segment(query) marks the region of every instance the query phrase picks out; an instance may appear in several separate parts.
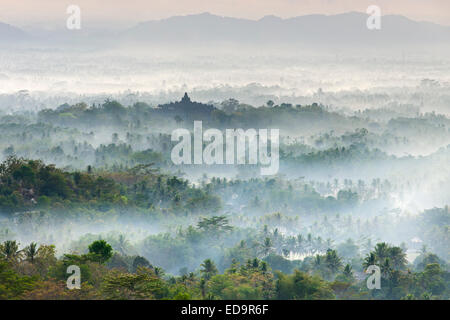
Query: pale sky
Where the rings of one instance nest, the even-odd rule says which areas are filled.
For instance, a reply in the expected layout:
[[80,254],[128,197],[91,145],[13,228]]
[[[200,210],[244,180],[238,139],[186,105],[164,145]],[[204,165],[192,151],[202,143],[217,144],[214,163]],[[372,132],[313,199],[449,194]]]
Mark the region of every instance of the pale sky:
[[354,11],[365,12],[369,5],[376,5],[380,6],[382,14],[400,14],[416,20],[430,21],[450,26],[450,0],[125,0],[121,1],[105,0],[0,0],[0,21],[22,27],[30,26],[36,24],[54,27],[64,26],[67,16],[66,10],[67,6],[72,4],[77,5],[81,8],[82,20],[85,26],[90,26],[117,27],[126,25],[131,26],[138,22],[169,17],[175,15],[182,15],[209,12],[217,15],[257,19],[271,14],[285,18],[315,13],[326,14],[333,14]]

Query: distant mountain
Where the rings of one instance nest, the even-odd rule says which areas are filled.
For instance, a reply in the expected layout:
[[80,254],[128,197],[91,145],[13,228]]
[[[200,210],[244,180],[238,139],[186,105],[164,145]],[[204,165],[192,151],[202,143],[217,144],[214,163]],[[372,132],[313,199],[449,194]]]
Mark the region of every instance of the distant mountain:
[[450,44],[450,27],[443,26],[427,22],[417,22],[402,16],[394,15],[383,16],[381,22],[381,30],[369,30],[366,25],[368,15],[363,13],[351,12],[337,15],[308,15],[285,19],[274,16],[267,16],[257,20],[253,20],[219,16],[207,13],[182,16],[176,16],[165,19],[139,23],[135,27],[120,31],[83,29],[79,32],[65,30],[29,33],[8,24],[0,23],[0,44],[29,40],[36,44],[48,44],[59,45],[70,44],[75,46],[84,45],[102,47],[109,44],[118,45],[129,42],[144,44],[168,44],[173,45],[196,44],[208,44],[223,42],[254,44],[261,44],[322,45],[326,46],[333,45],[353,46],[359,44],[372,46],[376,45],[385,46],[412,44],[422,46],[429,44]]
[[391,44],[406,43],[417,44],[450,42],[450,28],[427,22],[419,22],[411,20],[402,16],[392,15],[383,16],[381,20],[381,30],[369,30],[366,26],[368,14],[351,12],[337,15],[309,15],[286,19],[282,19],[274,16],[267,16],[259,20],[252,20],[218,16],[207,13],[192,15],[172,17],[164,20],[143,22],[121,34],[122,38],[146,43],[159,42],[175,43],[220,42],[315,44]]
[[16,27],[0,22],[0,43],[5,42],[10,42],[21,41],[29,39],[29,35],[22,30]]

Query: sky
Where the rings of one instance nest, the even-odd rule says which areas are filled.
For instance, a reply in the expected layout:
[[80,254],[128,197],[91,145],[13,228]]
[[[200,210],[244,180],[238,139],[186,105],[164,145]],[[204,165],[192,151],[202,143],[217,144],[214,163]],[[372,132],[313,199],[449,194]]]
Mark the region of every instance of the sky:
[[450,26],[450,0],[130,0],[122,1],[100,0],[0,0],[0,21],[21,27],[27,27],[38,26],[50,28],[64,27],[68,16],[66,10],[69,5],[77,5],[81,8],[82,20],[85,26],[91,26],[107,28],[130,26],[143,21],[161,19],[176,15],[193,14],[207,12],[219,15],[243,18],[258,19],[266,15],[274,15],[285,18],[310,14],[334,14],[352,11],[365,12],[369,5],[378,5],[381,9],[382,14],[400,14],[415,20],[428,21]]

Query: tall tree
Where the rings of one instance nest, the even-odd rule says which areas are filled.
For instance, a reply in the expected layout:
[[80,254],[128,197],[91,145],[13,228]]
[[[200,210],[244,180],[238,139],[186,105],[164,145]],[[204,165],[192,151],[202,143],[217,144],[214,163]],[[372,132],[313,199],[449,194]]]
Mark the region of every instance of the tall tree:
[[406,255],[400,247],[393,247],[389,249],[389,258],[393,268],[397,270],[404,270],[406,266],[407,262]]
[[261,252],[263,256],[264,257],[265,257],[269,255],[273,249],[272,242],[270,238],[268,237],[266,237],[261,245],[260,253]]
[[218,272],[217,268],[214,263],[211,259],[206,259],[201,265],[202,269],[200,271],[203,275],[206,280],[208,280],[213,276],[217,274]]
[[381,243],[377,243],[374,250],[374,253],[379,263],[383,263],[385,260],[385,259],[389,257],[389,246],[387,243],[383,242]]
[[18,262],[22,257],[23,252],[19,249],[19,244],[14,240],[8,240],[1,244],[0,245],[0,256],[4,258],[6,260],[12,262]]
[[336,274],[342,266],[342,262],[340,258],[337,254],[336,250],[333,250],[329,249],[326,254],[325,261],[328,268],[332,273],[332,274]]
[[96,240],[98,241],[94,241],[90,246],[89,244],[89,253],[96,256],[98,259],[100,263],[104,263],[112,257],[112,252],[113,250],[111,246],[104,240]]
[[375,253],[371,252],[370,252],[364,260],[363,265],[364,269],[367,269],[369,266],[374,265],[377,263],[377,259]]
[[35,259],[37,256],[39,252],[39,248],[37,247],[37,243],[33,242],[31,244],[26,247],[25,248],[23,252],[24,252],[26,258],[29,262],[34,263]]

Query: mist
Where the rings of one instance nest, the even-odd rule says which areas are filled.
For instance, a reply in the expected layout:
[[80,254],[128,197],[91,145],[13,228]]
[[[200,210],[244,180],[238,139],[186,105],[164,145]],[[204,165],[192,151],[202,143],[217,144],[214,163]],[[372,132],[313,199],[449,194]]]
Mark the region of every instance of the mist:
[[[90,253],[89,245],[99,239],[111,244],[115,256],[101,265],[108,270],[136,273],[136,259],[143,259],[163,279],[172,285],[191,272],[200,278],[200,267],[207,258],[214,261],[220,274],[260,258],[270,269],[290,275],[299,270],[331,282],[340,280],[345,264],[353,268],[355,283],[365,279],[365,262],[380,242],[399,250],[407,259],[394,268],[422,273],[430,255],[448,275],[449,256],[450,148],[450,52],[445,41],[450,33],[449,28],[390,16],[390,26],[412,25],[419,33],[402,41],[402,32],[373,38],[359,29],[330,43],[332,37],[324,26],[303,39],[293,31],[280,39],[276,38],[287,25],[310,20],[267,18],[263,21],[229,20],[210,15],[196,15],[159,22],[145,22],[131,28],[88,36],[82,33],[68,40],[66,32],[29,35],[20,41],[3,40],[0,47],[0,243],[16,240],[21,249],[32,243],[55,246],[57,263]],[[202,121],[204,129],[280,129],[280,167],[276,174],[262,177],[259,164],[221,165],[174,164],[170,154],[176,143],[170,139],[174,129],[184,128],[193,133],[194,121]],[[198,22],[182,40],[176,42],[171,36],[186,20]],[[328,269],[319,263],[334,251],[342,262],[337,270]],[[314,24],[332,26],[343,17],[307,16]],[[200,28],[205,21],[225,30],[216,42],[210,39],[214,32]],[[448,284],[436,297],[448,298]],[[362,15],[349,13],[354,24]],[[382,296],[398,300],[408,294],[402,291],[402,296]],[[246,27],[240,35],[235,26]],[[225,29],[224,20],[234,26]],[[268,37],[255,38],[268,31]]]

